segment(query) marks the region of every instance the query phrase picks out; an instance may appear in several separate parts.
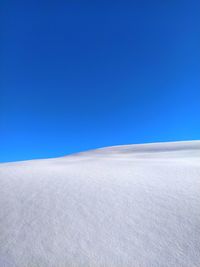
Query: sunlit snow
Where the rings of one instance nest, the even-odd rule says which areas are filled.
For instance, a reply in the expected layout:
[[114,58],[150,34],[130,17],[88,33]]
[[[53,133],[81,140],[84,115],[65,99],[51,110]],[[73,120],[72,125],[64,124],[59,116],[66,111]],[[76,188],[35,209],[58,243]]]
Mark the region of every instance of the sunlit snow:
[[54,159],[38,160],[0,164],[0,267],[121,267],[200,267],[200,141],[186,142],[162,143],[152,144],[119,146],[104,148]]

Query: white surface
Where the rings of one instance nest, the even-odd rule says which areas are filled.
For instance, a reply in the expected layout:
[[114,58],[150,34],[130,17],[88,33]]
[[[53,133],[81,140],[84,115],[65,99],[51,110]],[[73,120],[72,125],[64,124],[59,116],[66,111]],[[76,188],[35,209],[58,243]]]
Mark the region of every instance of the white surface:
[[91,151],[61,158],[13,163],[0,164],[0,267],[9,267],[113,267],[200,267],[200,141],[120,146]]

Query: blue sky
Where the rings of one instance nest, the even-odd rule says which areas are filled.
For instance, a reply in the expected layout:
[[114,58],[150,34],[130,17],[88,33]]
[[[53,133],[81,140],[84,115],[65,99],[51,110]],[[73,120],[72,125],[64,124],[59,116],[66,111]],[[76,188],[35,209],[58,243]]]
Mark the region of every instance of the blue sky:
[[82,1],[5,0],[1,1],[1,13],[0,72],[0,162],[37,158],[61,156],[69,153],[111,145],[150,142],[200,139],[200,1],[185,1],[172,0],[158,1],[108,1]]

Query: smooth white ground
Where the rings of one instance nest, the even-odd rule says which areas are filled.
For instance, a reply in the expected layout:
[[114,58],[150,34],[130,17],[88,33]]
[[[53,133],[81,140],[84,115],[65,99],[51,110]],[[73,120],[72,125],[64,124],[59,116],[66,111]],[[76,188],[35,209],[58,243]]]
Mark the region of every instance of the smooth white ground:
[[0,164],[0,267],[115,267],[200,267],[200,140],[191,142],[164,143],[140,145],[119,146],[96,150],[60,158],[12,163]]

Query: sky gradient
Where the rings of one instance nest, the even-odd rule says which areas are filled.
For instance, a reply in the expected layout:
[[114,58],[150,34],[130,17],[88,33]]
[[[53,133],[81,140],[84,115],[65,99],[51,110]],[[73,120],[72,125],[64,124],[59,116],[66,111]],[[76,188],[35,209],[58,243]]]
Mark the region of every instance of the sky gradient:
[[1,32],[0,53],[1,57],[0,68],[0,162],[60,156],[79,151],[112,145],[136,143],[200,139],[200,1],[154,1],[83,1],[3,0],[1,4]]

